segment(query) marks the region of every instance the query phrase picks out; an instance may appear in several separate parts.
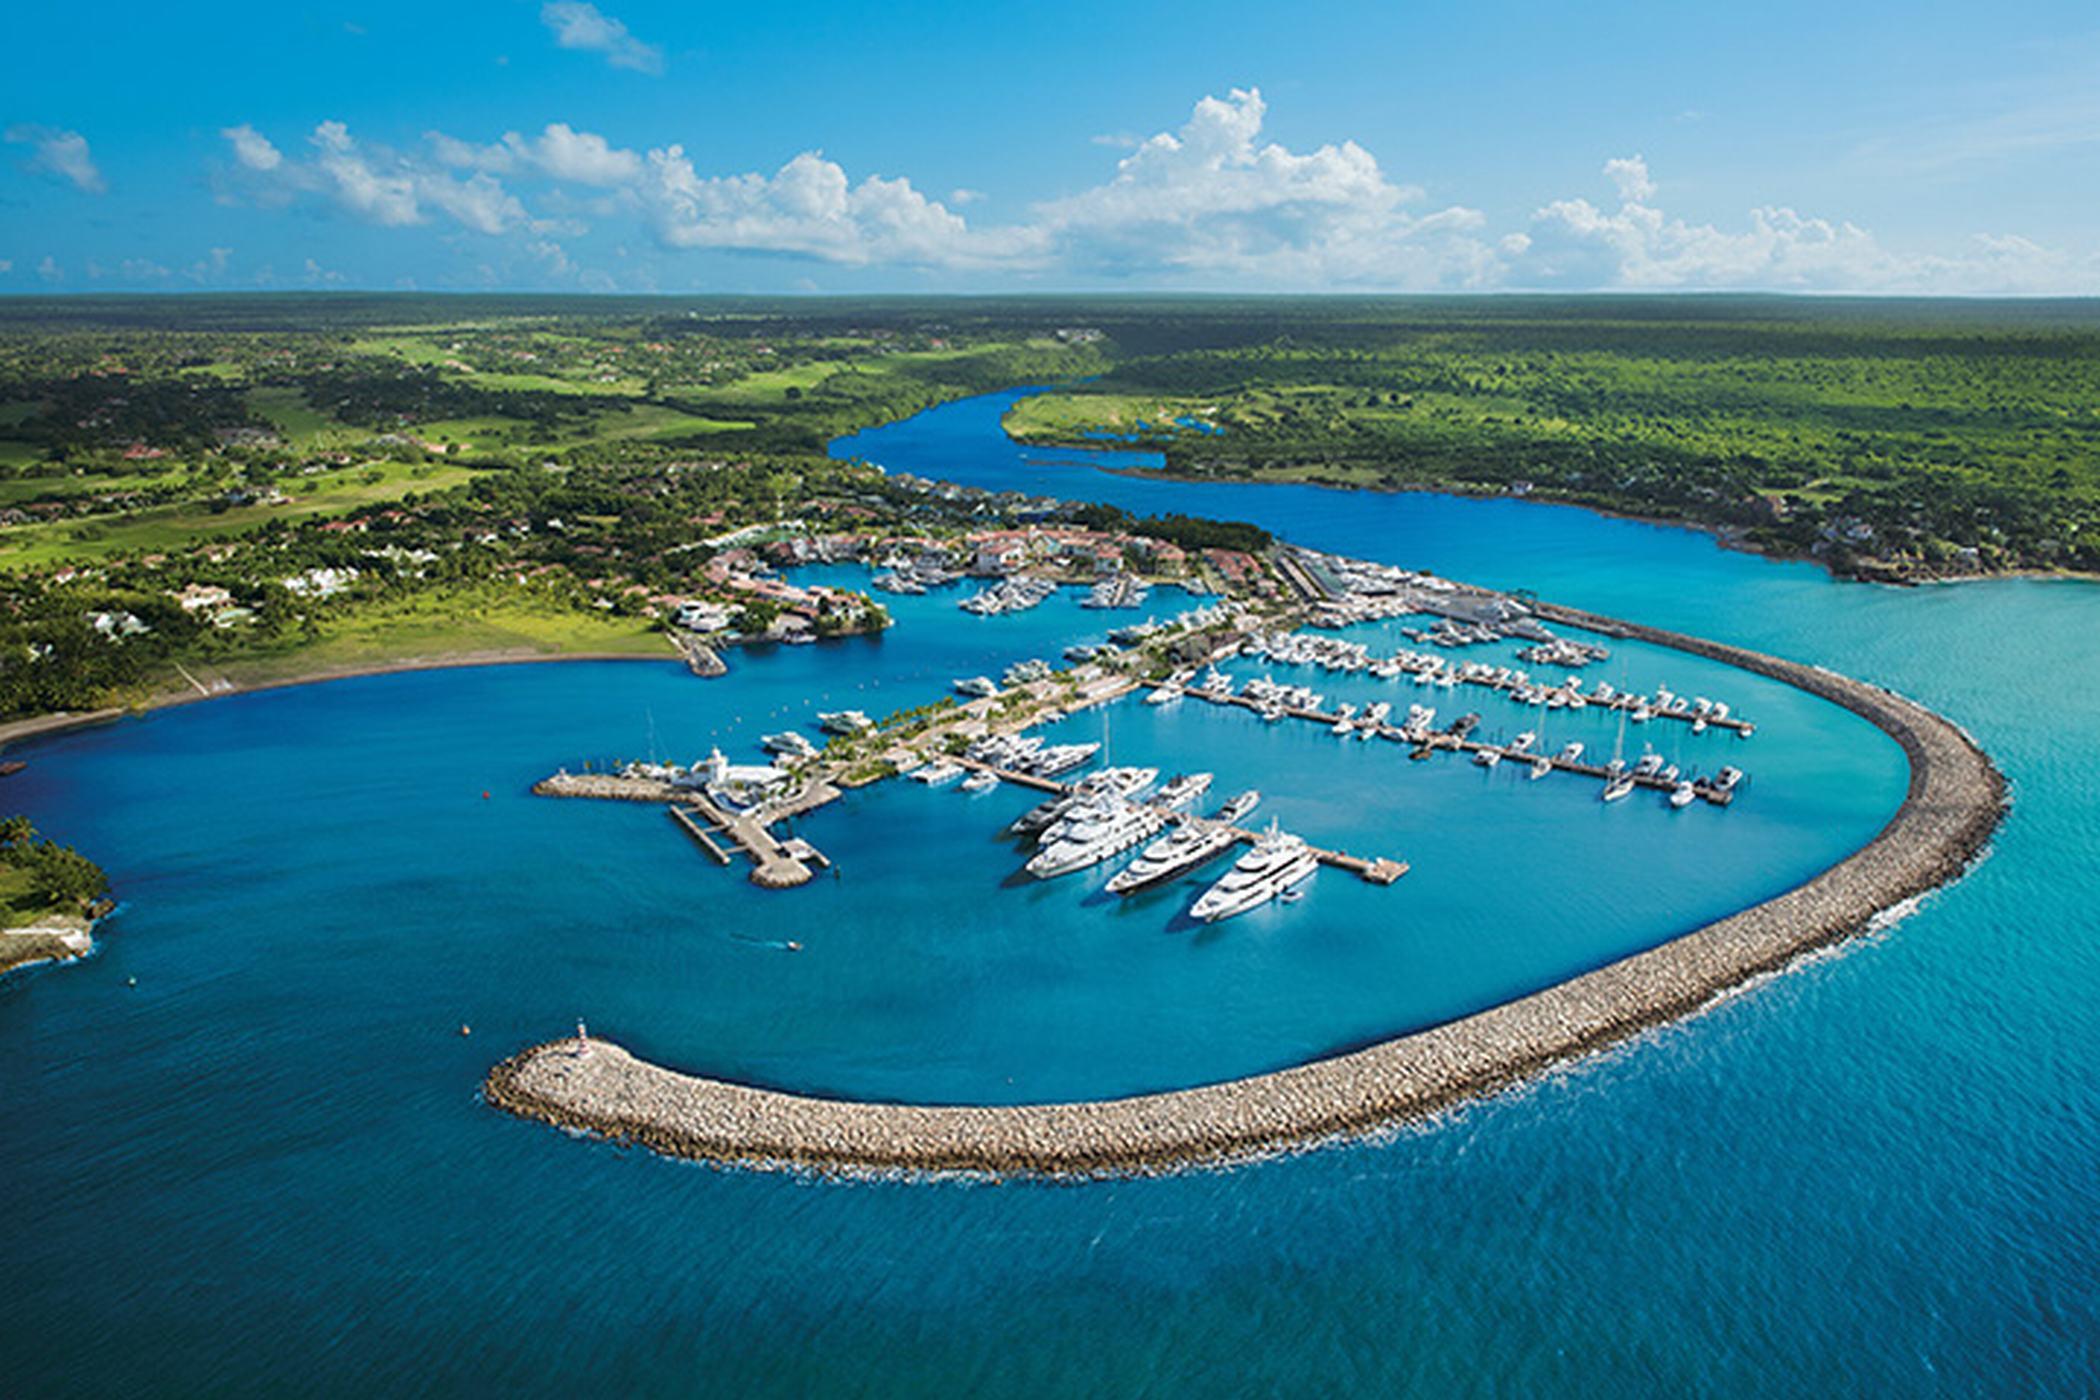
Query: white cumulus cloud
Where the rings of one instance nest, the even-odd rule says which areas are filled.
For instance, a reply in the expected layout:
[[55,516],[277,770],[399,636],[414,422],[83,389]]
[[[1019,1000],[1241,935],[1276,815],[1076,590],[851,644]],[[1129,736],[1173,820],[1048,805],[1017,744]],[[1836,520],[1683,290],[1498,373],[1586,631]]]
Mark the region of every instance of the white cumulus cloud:
[[274,171],[283,163],[283,156],[276,146],[249,124],[244,123],[238,126],[222,129],[221,136],[231,143],[237,161],[247,169],[262,172]]
[[491,173],[534,172],[556,180],[600,187],[631,185],[643,174],[644,164],[639,153],[614,146],[603,135],[575,130],[566,123],[549,123],[539,136],[531,138],[509,131],[497,142],[483,147],[434,131],[427,134],[433,154],[442,165]]
[[1105,183],[1037,208],[1040,231],[1069,266],[1128,275],[1187,272],[1216,285],[1243,278],[1261,285],[1308,286],[1338,283],[1409,287],[1476,286],[1494,281],[1500,268],[1496,252],[1476,236],[1485,217],[1460,205],[1418,214],[1410,208],[1423,197],[1419,189],[1389,180],[1372,154],[1349,139],[1300,153],[1259,138],[1268,108],[1257,88],[1201,99],[1178,132],[1157,134],[1141,142]]
[[1981,235],[1953,252],[1923,253],[1892,250],[1868,230],[1850,221],[1804,214],[1784,205],[1749,209],[1744,225],[1732,229],[1671,216],[1651,202],[1658,187],[1637,155],[1608,161],[1602,171],[1620,193],[1617,209],[1601,208],[1580,197],[1553,201],[1536,212],[1517,280],[1533,284],[1636,289],[1731,289],[1818,292],[1969,294],[2089,291],[2100,285],[2100,257],[2059,252],[2018,237]]
[[100,194],[107,192],[107,184],[93,159],[88,141],[80,133],[32,124],[17,124],[7,128],[3,136],[8,143],[30,145],[32,153],[26,164],[27,168],[61,178],[85,193]]
[[387,228],[425,224],[433,212],[447,216],[465,228],[491,236],[505,233],[528,219],[523,205],[495,177],[483,171],[462,178],[429,163],[380,147],[366,148],[340,120],[317,124],[308,139],[310,158],[293,161],[248,124],[223,130],[245,184],[239,187],[266,202],[280,203],[306,195],[325,199],[361,220]]
[[600,53],[612,67],[660,75],[664,66],[662,50],[635,37],[620,20],[605,14],[586,0],[550,0],[541,7],[541,22],[554,33],[558,47]]

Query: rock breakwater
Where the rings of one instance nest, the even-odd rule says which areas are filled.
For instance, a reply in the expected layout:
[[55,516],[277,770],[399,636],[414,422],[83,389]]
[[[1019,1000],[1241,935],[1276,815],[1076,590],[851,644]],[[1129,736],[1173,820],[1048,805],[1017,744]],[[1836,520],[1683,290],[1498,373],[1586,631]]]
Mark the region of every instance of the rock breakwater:
[[1548,620],[1697,653],[1794,685],[1862,715],[1900,743],[1911,765],[1907,798],[1880,833],[1856,853],[1792,890],[1631,957],[1475,1015],[1326,1060],[1214,1085],[1103,1101],[1011,1106],[920,1106],[815,1098],[683,1074],[642,1061],[608,1042],[563,1040],[528,1049],[492,1069],[485,1086],[489,1102],[519,1115],[684,1157],[745,1166],[854,1172],[893,1171],[1082,1177],[1127,1174],[1225,1162],[1403,1123],[1508,1086],[1701,1008],[1722,993],[1868,928],[1877,915],[1959,876],[1986,843],[2005,810],[2006,784],[1987,757],[1960,728],[1902,696],[1824,669],[1572,609],[1540,605]]

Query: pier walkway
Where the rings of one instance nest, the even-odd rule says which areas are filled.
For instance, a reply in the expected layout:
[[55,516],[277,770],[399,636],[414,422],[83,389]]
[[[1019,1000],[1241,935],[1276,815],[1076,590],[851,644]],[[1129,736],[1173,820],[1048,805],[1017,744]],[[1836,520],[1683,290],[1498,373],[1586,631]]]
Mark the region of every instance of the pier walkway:
[[770,889],[792,888],[813,879],[812,866],[828,867],[829,861],[805,840],[775,836],[773,824],[814,809],[840,797],[839,789],[824,781],[814,782],[784,801],[743,811],[727,810],[698,789],[679,787],[657,779],[608,774],[571,774],[563,771],[539,782],[532,788],[537,795],[664,804],[673,820],[719,865],[731,865],[734,852],[751,862],[751,882]]
[[[1312,846],[1308,843],[1309,848],[1322,864],[1349,871],[1374,884],[1390,885],[1410,869],[1408,862],[1394,858],[1356,856],[1344,851]],[[1058,779],[1022,773],[963,757],[950,760],[967,768],[993,774],[1006,782],[1054,795],[1070,793],[1075,785]],[[1197,822],[1210,827],[1220,825],[1209,819],[1178,811],[1169,811],[1164,814],[1170,822]],[[1246,828],[1231,828],[1233,836],[1242,844],[1251,844],[1259,838],[1259,833]]]
[[[1411,745],[1417,753],[1445,751],[1470,755],[1489,750],[1516,764],[1528,766],[1544,761],[1552,770],[1609,781],[1614,775],[1606,766],[1491,742],[1475,740],[1442,730],[1419,734],[1383,722],[1373,725],[1357,716],[1348,719],[1356,732],[1368,726],[1381,739]],[[1264,709],[1264,703],[1247,697],[1186,686],[1183,694],[1214,704],[1238,706],[1258,713]],[[1310,708],[1283,706],[1282,717],[1310,722],[1330,730],[1343,716]],[[1675,789],[1679,780],[1655,774],[1637,774],[1629,767],[1619,773],[1639,787],[1667,793]],[[1715,805],[1726,805],[1733,800],[1734,790],[1705,780],[1693,780],[1696,796]]]

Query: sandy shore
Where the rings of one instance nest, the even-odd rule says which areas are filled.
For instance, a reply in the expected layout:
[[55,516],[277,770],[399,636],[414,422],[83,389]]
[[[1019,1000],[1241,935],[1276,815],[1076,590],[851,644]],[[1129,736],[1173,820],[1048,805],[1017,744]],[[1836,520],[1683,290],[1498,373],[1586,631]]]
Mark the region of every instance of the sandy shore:
[[1327,1060],[1220,1084],[1114,1100],[1019,1106],[919,1106],[822,1099],[687,1075],[641,1061],[611,1042],[562,1040],[528,1049],[492,1069],[484,1086],[488,1101],[512,1113],[680,1157],[741,1166],[832,1171],[1095,1177],[1222,1163],[1385,1128],[1497,1090],[1700,1009],[1733,988],[1868,928],[1877,916],[1959,876],[1982,849],[2002,817],[2007,789],[1995,767],[1962,730],[1903,696],[1815,667],[1595,615],[1541,605],[1549,619],[1694,652],[1787,682],[1854,711],[1897,740],[1911,764],[1907,798],[1883,830],[1861,850],[1793,890],[1619,962],[1473,1016]]

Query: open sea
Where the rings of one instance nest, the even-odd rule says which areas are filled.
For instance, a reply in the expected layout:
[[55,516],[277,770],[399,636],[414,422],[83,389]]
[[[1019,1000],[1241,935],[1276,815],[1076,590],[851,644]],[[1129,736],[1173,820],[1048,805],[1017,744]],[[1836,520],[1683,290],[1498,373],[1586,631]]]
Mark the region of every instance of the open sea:
[[[576,1021],[675,1067],[811,1092],[919,1102],[1024,1102],[1173,1088],[1279,1067],[1469,1013],[1627,954],[1793,885],[1868,840],[1902,798],[1902,754],[1862,720],[1768,680],[1623,641],[1585,679],[1713,696],[1759,725],[1754,738],[1516,706],[1498,696],[1238,662],[1349,700],[1481,711],[1484,729],[1751,773],[1735,806],[1672,811],[1650,793],[1605,808],[1590,782],[1435,760],[1200,703],[1119,703],[1058,725],[1130,762],[1217,773],[1209,804],[1253,786],[1269,816],[1319,842],[1413,863],[1391,889],[1324,870],[1303,901],[1203,928],[1185,914],[1200,881],[1117,902],[1099,888],[1114,867],[1037,884],[1000,828],[1032,798],[879,784],[798,823],[839,872],[782,895],[715,867],[655,808],[531,798],[547,771],[620,758],[755,757],[758,736],[849,705],[878,715],[946,693],[948,683],[1195,603],[1167,588],[1138,613],[1083,610],[1071,589],[1030,613],[985,620],[952,606],[972,585],[889,602],[900,624],[880,638],[732,652],[730,678],[701,682],[673,661],[506,666],[379,677],[216,700],[22,746],[6,804],[105,864],[123,902],[90,962],[0,980],[1,1395],[486,1393],[1447,1394],[2092,1393],[2100,1360],[2100,587],[2022,580],[1905,590],[1832,583],[1820,570],[1723,551],[1704,535],[1527,503],[1162,480],[1148,452],[1024,450],[998,430],[1019,390],[960,402],[837,442],[834,452],[949,481],[1258,522],[1296,543],[1440,572],[1825,664],[1913,695],[1971,729],[2012,779],[2014,810],[1979,868],[1879,934],[1744,991],[1691,1020],[1420,1128],[1228,1170],[1083,1185],[811,1180],[674,1163],[508,1118],[476,1098],[489,1064]],[[1381,623],[1353,632],[1380,651],[1407,643]],[[865,569],[802,572],[864,587]]]

